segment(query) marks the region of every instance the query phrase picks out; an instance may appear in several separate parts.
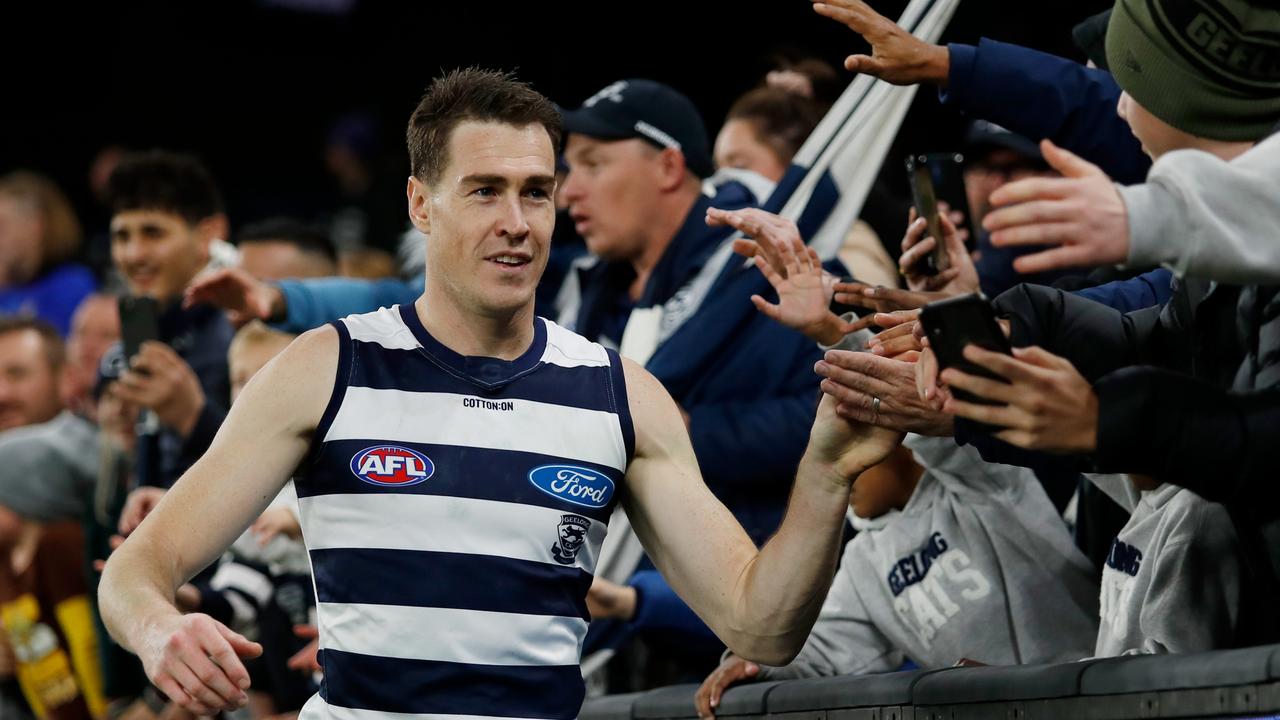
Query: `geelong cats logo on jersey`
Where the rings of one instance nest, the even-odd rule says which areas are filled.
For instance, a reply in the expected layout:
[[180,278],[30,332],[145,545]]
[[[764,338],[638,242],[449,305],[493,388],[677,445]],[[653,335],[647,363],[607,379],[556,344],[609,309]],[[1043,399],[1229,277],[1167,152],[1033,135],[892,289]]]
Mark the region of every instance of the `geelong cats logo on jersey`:
[[613,481],[602,473],[585,468],[565,465],[546,465],[532,469],[529,474],[529,480],[537,488],[547,494],[573,504],[593,508],[604,508],[613,497],[615,487]]
[[432,462],[427,456],[408,448],[390,445],[381,445],[367,448],[353,456],[350,466],[352,472],[363,481],[377,486],[401,487],[410,486],[423,482],[431,477],[435,469]]
[[568,514],[562,515],[558,528],[558,540],[551,548],[553,557],[557,562],[567,565],[573,564],[578,553],[585,543],[588,530],[590,526],[590,520],[579,515]]

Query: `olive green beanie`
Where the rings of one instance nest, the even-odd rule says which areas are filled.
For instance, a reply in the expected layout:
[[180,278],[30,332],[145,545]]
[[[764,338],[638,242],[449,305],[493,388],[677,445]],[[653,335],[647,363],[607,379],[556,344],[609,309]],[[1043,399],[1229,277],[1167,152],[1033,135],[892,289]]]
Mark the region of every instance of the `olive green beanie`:
[[1263,138],[1280,120],[1280,3],[1263,0],[1117,0],[1107,29],[1106,50],[1109,68],[1123,90],[1153,115],[1173,127],[1195,136],[1227,141],[1253,141]]

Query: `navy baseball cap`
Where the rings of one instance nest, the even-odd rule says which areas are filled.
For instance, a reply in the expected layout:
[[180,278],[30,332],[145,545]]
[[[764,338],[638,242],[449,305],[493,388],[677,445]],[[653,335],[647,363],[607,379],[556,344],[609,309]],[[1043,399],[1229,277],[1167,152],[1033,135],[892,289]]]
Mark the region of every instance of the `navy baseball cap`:
[[685,96],[667,85],[646,79],[628,79],[612,83],[584,101],[580,109],[563,111],[565,133],[576,133],[603,140],[641,138],[660,148],[672,147],[681,150],[688,168],[701,179],[711,176],[714,170],[706,128],[694,104]]

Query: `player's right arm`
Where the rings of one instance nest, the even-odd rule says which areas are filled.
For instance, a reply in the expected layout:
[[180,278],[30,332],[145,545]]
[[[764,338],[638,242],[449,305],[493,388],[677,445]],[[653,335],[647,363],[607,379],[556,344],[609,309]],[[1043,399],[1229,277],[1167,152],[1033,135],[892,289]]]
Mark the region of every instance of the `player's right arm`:
[[860,473],[882,461],[902,440],[899,432],[848,421],[838,415],[836,400],[827,394],[820,402],[809,445],[799,467],[782,525],[762,549],[757,549],[733,515],[713,495],[700,476],[696,455],[674,401],[656,378],[631,361],[623,359],[628,402],[635,430],[635,454],[628,468],[623,503],[635,531],[658,570],[676,592],[735,654],[750,660],[776,666],[788,664],[802,648],[821,609],[834,572],[852,482]]
[[256,519],[303,460],[332,392],[338,361],[338,333],[326,326],[302,335],[246,385],[206,454],[188,470],[106,564],[99,590],[100,612],[111,635],[141,658],[150,680],[182,707],[200,716],[244,705],[249,678],[239,657],[257,655],[261,648],[202,613],[182,615],[174,605],[176,588],[213,561]]

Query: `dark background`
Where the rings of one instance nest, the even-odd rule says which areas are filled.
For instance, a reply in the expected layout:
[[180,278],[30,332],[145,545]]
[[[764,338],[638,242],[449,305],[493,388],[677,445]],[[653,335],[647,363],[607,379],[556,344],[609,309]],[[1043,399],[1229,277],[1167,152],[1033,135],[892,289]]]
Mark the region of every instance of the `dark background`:
[[[348,11],[332,14],[303,11],[264,0],[85,5],[43,4],[38,10],[6,8],[4,106],[0,111],[0,172],[24,166],[53,176],[75,201],[90,232],[101,231],[107,218],[91,201],[86,172],[95,153],[107,144],[187,150],[204,157],[223,187],[234,226],[281,211],[309,218],[323,212],[331,185],[323,165],[323,142],[335,117],[361,110],[376,118],[387,172],[407,175],[402,136],[404,124],[424,85],[443,69],[472,64],[513,70],[555,101],[573,106],[612,80],[643,75],[669,83],[695,100],[713,134],[733,98],[758,83],[776,51],[804,52],[840,66],[843,56],[866,48],[851,31],[814,13],[808,0],[743,3],[658,0],[644,3],[590,2],[394,2],[379,0],[310,0],[314,4],[350,4]],[[1105,0],[1036,2],[964,0],[942,41],[973,43],[983,36],[1082,59],[1069,40],[1071,25],[1109,5]],[[955,148],[962,128],[961,118],[937,105],[936,92],[920,91],[890,159],[909,152]],[[907,3],[877,0],[872,6],[895,19]]]

